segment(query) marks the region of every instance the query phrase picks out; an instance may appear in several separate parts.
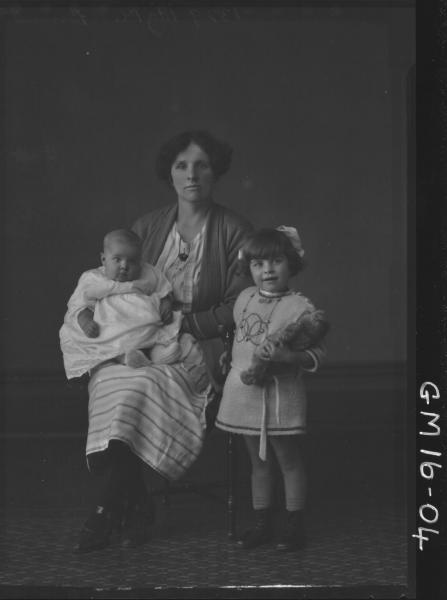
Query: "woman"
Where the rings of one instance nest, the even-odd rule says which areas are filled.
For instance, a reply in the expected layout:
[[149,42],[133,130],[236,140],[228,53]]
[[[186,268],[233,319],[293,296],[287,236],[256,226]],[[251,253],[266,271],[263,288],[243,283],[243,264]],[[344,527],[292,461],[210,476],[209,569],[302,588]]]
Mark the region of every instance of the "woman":
[[93,372],[89,386],[89,430],[87,442],[88,468],[95,470],[109,466],[110,474],[96,507],[83,527],[76,551],[83,552],[106,546],[114,529],[121,527],[123,546],[134,546],[147,540],[149,526],[153,520],[153,505],[147,493],[142,474],[142,467],[144,463],[171,480],[180,478],[200,453],[206,424],[205,409],[220,386],[218,360],[223,348],[221,333],[233,327],[232,306],[240,291],[249,285],[249,281],[237,274],[237,254],[252,226],[247,220],[213,201],[213,190],[218,179],[228,171],[231,161],[232,149],[205,131],[189,131],[175,136],[161,148],[156,165],[157,175],[175,190],[178,200],[171,206],[153,211],[139,219],[132,227],[143,241],[143,258],[160,269],[172,285],[177,309],[183,312],[182,332],[191,334],[197,341],[191,346],[191,358],[181,364],[152,366],[135,370],[116,363]]

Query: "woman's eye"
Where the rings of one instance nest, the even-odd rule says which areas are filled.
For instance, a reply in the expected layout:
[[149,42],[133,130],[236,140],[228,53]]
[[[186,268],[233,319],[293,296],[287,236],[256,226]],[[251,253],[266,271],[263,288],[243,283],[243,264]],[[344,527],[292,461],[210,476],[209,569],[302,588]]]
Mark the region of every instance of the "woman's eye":
[[176,163],[175,168],[178,169],[182,170],[186,168],[186,163],[184,163],[183,161],[181,162]]

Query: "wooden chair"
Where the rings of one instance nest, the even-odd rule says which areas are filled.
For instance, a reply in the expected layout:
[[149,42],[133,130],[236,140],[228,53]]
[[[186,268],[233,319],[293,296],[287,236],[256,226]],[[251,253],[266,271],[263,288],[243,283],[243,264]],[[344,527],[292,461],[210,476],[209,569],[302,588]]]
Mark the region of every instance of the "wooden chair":
[[[226,476],[224,480],[200,483],[198,482],[186,482],[170,483],[168,479],[163,479],[163,488],[154,492],[155,495],[162,495],[164,504],[170,506],[170,495],[177,493],[186,493],[190,492],[214,499],[219,498],[211,491],[216,487],[226,487],[227,530],[228,536],[231,540],[235,536],[236,516],[236,479],[237,475],[236,466],[236,439],[233,434],[225,433],[226,439]],[[220,334],[222,338],[227,358],[227,362],[222,367],[224,376],[228,373],[234,332],[233,330],[227,330],[222,326],[220,326]],[[210,404],[207,410],[207,425],[206,434],[209,434],[214,428],[214,424],[221,398],[221,391],[216,393],[215,397]]]

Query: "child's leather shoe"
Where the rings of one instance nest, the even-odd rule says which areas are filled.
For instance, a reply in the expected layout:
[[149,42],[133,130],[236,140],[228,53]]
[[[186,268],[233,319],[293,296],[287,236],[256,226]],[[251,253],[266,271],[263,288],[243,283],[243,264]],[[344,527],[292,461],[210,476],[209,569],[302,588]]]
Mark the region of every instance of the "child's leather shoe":
[[306,544],[306,536],[303,519],[303,510],[298,510],[296,511],[287,511],[287,521],[283,533],[276,546],[276,549],[280,551],[288,551],[297,550],[304,547]]
[[268,509],[259,509],[255,510],[255,524],[253,528],[248,530],[237,543],[238,546],[244,549],[251,549],[269,542],[273,538],[272,523],[272,519],[271,510],[267,508]]

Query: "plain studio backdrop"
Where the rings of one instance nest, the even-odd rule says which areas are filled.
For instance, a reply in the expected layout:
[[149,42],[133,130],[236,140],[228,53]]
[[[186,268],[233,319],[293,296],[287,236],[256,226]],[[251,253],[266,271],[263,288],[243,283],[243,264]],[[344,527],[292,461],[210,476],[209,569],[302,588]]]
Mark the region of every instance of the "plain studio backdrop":
[[2,302],[2,368],[4,372],[62,371],[58,334],[69,297],[82,270],[98,266],[103,235],[112,228],[130,226],[138,216],[175,199],[175,195],[155,178],[154,162],[159,145],[170,136],[185,129],[206,128],[235,147],[232,168],[216,188],[215,199],[249,217],[256,226],[293,225],[299,229],[309,264],[296,286],[327,311],[333,324],[328,360],[329,364],[401,363],[406,359],[406,232],[408,116],[408,73],[414,61],[413,18],[412,9],[224,9],[154,10],[122,8],[108,14],[99,9],[63,10],[55,16],[20,14],[5,25],[3,48],[3,122],[7,169],[2,194],[3,285]]
[[[169,137],[187,129],[206,129],[234,146],[233,166],[216,187],[215,200],[249,218],[255,226],[296,226],[303,240],[308,266],[293,285],[327,312],[331,324],[327,362],[317,374],[305,376],[309,394],[309,505],[316,546],[310,547],[305,570],[284,567],[284,583],[406,582],[407,443],[406,373],[413,357],[407,353],[407,327],[413,306],[406,272],[414,251],[408,225],[414,210],[414,9],[404,0],[391,3],[360,1],[332,7],[322,2],[286,7],[127,7],[1,7],[2,161],[0,230],[2,266],[0,390],[0,509],[26,509],[17,518],[7,512],[4,542],[10,560],[4,562],[1,582],[61,582],[65,585],[153,585],[158,572],[138,567],[134,578],[98,558],[88,574],[82,563],[74,574],[64,552],[94,500],[85,460],[88,397],[85,382],[66,382],[58,337],[68,300],[82,271],[98,266],[104,234],[114,228],[128,227],[145,212],[176,201],[175,192],[157,180],[153,167],[159,147]],[[214,428],[188,477],[205,483],[226,473],[225,435]],[[32,509],[54,510],[58,507],[79,512],[79,519],[49,521],[47,537],[55,536],[54,548],[43,535]],[[239,526],[249,506],[249,474],[245,453],[238,453]],[[173,583],[199,576],[185,561],[185,578],[179,576],[178,548],[179,532],[176,524],[168,537]],[[224,504],[216,504],[208,514],[195,495],[190,505],[203,529],[207,518],[225,519]],[[222,525],[212,542],[219,552],[227,537]],[[207,570],[207,581],[220,581],[220,562]],[[139,556],[143,562],[165,539],[165,533]],[[172,503],[171,519],[177,507],[179,528],[185,519],[178,501]],[[183,534],[191,544],[199,543],[186,522]],[[31,523],[21,542],[14,528]],[[271,580],[263,565],[254,582]],[[243,560],[235,559],[243,579],[249,572]],[[43,545],[36,558],[31,555],[37,538]]]
[[[98,266],[103,236],[110,229],[129,226],[143,213],[176,200],[173,192],[155,178],[154,161],[161,142],[180,131],[196,128],[207,129],[234,146],[233,165],[216,187],[215,200],[248,217],[255,226],[295,225],[302,238],[308,265],[294,285],[326,311],[332,324],[326,367],[308,384],[325,392],[314,405],[314,414],[332,426],[401,426],[406,418],[404,402],[407,312],[407,213],[412,189],[409,153],[413,143],[412,68],[414,61],[414,10],[401,3],[397,8],[361,7],[231,8],[148,8],[16,9],[4,19],[2,56],[4,169],[2,184],[2,350],[1,354],[3,430],[9,433],[85,431],[86,404],[75,400],[65,381],[58,334],[69,297],[82,271]],[[374,401],[358,399],[363,389],[369,391]],[[330,392],[338,392],[336,403]]]

